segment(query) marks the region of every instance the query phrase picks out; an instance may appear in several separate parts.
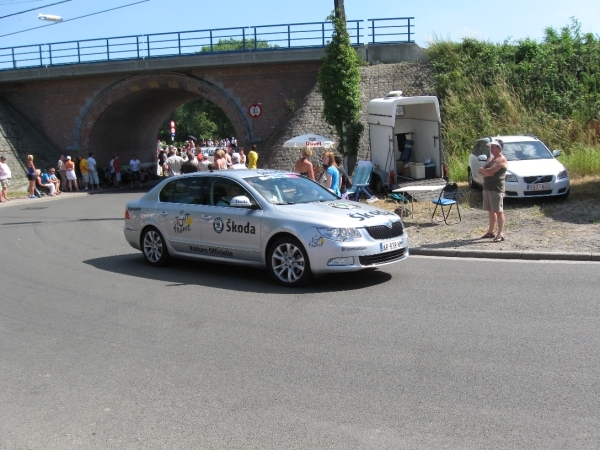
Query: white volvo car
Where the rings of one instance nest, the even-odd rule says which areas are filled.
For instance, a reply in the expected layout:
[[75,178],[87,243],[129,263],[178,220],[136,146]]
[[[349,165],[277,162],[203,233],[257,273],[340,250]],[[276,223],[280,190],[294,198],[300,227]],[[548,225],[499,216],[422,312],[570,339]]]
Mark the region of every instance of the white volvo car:
[[392,212],[365,204],[341,199],[315,182],[294,173],[262,170],[223,170],[211,172],[201,172],[174,177],[161,182],[141,198],[126,204],[124,234],[128,244],[142,252],[150,265],[163,265],[172,257],[198,259],[265,267],[277,282],[286,286],[302,285],[313,277],[336,272],[358,271],[400,261],[408,257],[408,238],[400,217]]
[[478,173],[478,169],[484,166],[490,157],[490,149],[487,144],[493,140],[501,140],[505,143],[502,152],[508,161],[505,188],[507,197],[514,197],[521,198],[530,197],[553,196],[568,197],[570,186],[570,180],[567,170],[556,158],[560,155],[560,151],[556,150],[552,152],[537,138],[530,136],[498,136],[479,139],[475,144],[469,158],[468,177],[470,188],[480,188],[483,183],[483,177]]

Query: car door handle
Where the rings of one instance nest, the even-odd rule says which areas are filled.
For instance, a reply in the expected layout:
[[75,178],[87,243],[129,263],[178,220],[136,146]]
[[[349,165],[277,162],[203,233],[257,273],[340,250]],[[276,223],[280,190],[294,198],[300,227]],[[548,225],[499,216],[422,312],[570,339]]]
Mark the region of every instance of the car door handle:
[[169,213],[165,211],[163,211],[159,213],[161,216],[167,216]]
[[212,218],[212,216],[210,215],[203,215],[202,218],[206,220],[208,220]]

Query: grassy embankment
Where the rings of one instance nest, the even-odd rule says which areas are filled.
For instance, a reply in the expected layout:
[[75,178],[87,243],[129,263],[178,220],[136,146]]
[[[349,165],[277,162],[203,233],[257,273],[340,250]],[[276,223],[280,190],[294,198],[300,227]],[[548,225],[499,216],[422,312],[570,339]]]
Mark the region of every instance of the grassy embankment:
[[466,39],[459,43],[440,41],[433,42],[427,51],[435,74],[435,80],[442,110],[444,145],[448,161],[450,179],[454,181],[466,181],[468,156],[476,139],[485,136],[520,134],[532,134],[543,140],[550,149],[560,149],[563,154],[558,158],[567,167],[572,178],[600,177],[600,38],[591,34],[582,34],[578,23],[574,20],[571,25],[559,31],[550,28],[546,29],[544,39],[540,43],[528,39],[511,43],[495,44]]

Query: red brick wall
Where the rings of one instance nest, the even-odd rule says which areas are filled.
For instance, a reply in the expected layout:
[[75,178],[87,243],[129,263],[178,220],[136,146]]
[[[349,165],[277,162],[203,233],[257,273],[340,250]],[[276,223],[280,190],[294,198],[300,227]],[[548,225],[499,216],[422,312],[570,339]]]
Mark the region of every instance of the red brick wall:
[[[19,111],[56,147],[71,154],[75,154],[74,147],[84,154],[93,150],[101,166],[107,164],[111,154],[119,152],[122,160],[128,160],[134,152],[144,161],[153,160],[157,132],[165,117],[178,106],[195,98],[204,97],[215,103],[225,111],[235,128],[240,145],[249,146],[248,137],[260,138],[264,143],[286,118],[285,101],[293,101],[299,105],[316,84],[319,63],[287,63],[281,64],[234,66],[219,68],[204,68],[175,73],[171,72],[148,74],[111,75],[84,77],[72,77],[55,80],[5,84],[0,87],[0,93]],[[263,113],[259,119],[249,118],[246,107],[253,103],[262,103]]]

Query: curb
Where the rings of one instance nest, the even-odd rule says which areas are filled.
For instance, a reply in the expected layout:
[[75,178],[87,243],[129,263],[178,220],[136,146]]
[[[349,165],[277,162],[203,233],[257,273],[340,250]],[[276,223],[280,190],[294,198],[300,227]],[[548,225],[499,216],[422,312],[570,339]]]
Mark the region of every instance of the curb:
[[432,248],[410,248],[410,255],[427,256],[450,257],[477,258],[500,259],[544,260],[571,261],[600,261],[600,253],[554,252],[507,251],[503,252],[493,251],[469,250],[449,249],[440,248],[436,249]]

